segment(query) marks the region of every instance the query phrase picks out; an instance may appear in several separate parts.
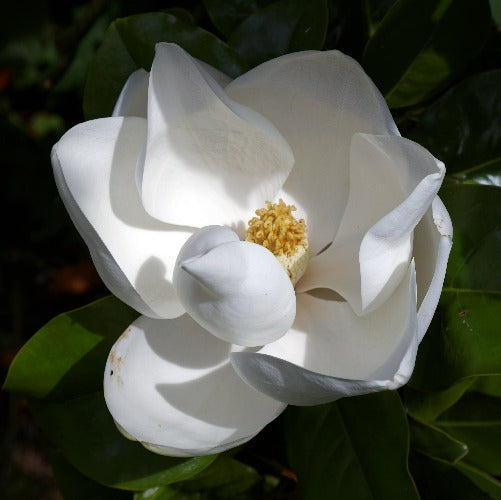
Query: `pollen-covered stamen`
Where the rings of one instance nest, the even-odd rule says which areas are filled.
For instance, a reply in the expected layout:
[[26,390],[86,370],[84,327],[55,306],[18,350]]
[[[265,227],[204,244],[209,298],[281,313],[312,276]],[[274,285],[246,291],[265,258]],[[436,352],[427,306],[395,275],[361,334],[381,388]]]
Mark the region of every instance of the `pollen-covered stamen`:
[[249,221],[249,226],[245,234],[246,241],[252,242],[263,246],[272,252],[277,258],[287,272],[294,285],[304,273],[308,262],[308,243],[306,237],[306,225],[303,219],[297,220],[291,213],[297,209],[292,205],[287,205],[281,198],[277,204],[266,201],[266,207],[256,210],[256,216]]

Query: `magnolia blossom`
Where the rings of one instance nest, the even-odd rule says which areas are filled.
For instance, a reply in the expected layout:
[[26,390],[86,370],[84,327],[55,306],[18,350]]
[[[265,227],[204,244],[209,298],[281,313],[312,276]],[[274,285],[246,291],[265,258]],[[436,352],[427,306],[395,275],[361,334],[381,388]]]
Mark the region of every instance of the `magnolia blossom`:
[[437,194],[445,173],[444,165],[418,144],[401,137],[381,94],[356,62],[338,51],[292,53],[264,63],[234,80],[193,58],[175,44],[158,44],[151,71],[138,70],[127,80],[111,117],[84,122],[69,130],[53,148],[52,159],[57,185],[70,216],[87,244],[98,272],[112,293],[142,314],[113,345],[103,379],[106,403],[120,431],[155,452],[177,456],[201,455],[221,451],[249,440],[289,405],[312,405],[403,385],[412,373],[418,345],[427,330],[439,298],[451,244],[452,228],[448,214]]

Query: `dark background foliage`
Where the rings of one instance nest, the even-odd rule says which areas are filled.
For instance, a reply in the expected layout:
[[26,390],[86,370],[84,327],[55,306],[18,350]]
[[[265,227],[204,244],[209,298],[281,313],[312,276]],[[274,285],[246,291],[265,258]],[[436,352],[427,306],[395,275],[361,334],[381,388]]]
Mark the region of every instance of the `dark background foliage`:
[[[16,354],[33,334],[58,313],[86,304],[107,294],[92,266],[87,251],[70,222],[54,187],[49,159],[50,149],[66,129],[85,119],[108,114],[128,73],[142,66],[149,70],[155,41],[175,41],[195,55],[234,76],[263,61],[294,50],[336,48],[359,60],[385,96],[403,135],[419,142],[445,162],[449,171],[441,195],[453,218],[455,239],[441,303],[419,353],[415,373],[409,385],[401,391],[361,397],[308,409],[291,408],[249,444],[231,454],[191,462],[192,479],[182,462],[161,459],[122,439],[111,427],[99,396],[100,370],[89,372],[89,365],[99,367],[120,327],[114,318],[120,314],[125,325],[135,314],[111,298],[55,320],[25,347],[12,367],[0,400],[1,442],[0,482],[3,498],[23,499],[79,499],[129,497],[133,494],[109,486],[138,491],[135,500],[148,497],[140,491],[152,487],[148,498],[163,499],[235,498],[380,499],[434,498],[499,499],[501,423],[500,281],[501,221],[499,187],[501,183],[501,0],[293,0],[115,1],[18,0],[0,5],[0,137],[5,177],[0,186],[4,233],[0,269],[0,368],[3,380]],[[60,333],[68,322],[79,325],[72,339]],[[58,354],[66,363],[43,362],[45,353]],[[110,84],[103,88],[101,79],[107,73]],[[114,20],[147,12],[156,14]],[[63,355],[71,349],[75,359]]]

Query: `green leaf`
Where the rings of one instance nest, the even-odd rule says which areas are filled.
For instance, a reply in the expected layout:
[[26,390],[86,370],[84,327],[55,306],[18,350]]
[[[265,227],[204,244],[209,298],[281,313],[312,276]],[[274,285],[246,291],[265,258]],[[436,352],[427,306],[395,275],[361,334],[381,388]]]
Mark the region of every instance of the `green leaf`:
[[217,458],[217,460],[192,479],[181,484],[178,488],[188,492],[207,491],[214,495],[220,499],[234,499],[251,489],[261,479],[256,470],[234,459],[221,456]]
[[455,465],[455,468],[468,478],[480,489],[489,495],[495,500],[501,500],[501,482],[488,474],[465,463],[460,462]]
[[5,389],[22,393],[27,396],[39,398],[61,399],[74,397],[99,390],[102,386],[103,372],[108,354],[113,344],[120,334],[138,317],[138,313],[115,298],[111,296],[86,306],[58,316],[41,328],[21,349],[11,365],[4,385]]
[[178,44],[195,57],[206,62],[233,77],[243,73],[247,68],[232,49],[214,35],[167,13],[148,13],[115,20],[108,29],[101,45],[97,51],[89,69],[84,95],[84,112],[87,119],[110,116],[121,89],[130,74],[139,68],[150,69],[154,54],[155,44],[159,42],[170,42]]
[[298,476],[304,498],[316,500],[325,498],[384,499],[395,498],[418,499],[417,493],[407,468],[407,463],[409,432],[406,417],[397,392],[383,392],[364,396],[342,399],[334,403],[312,407],[289,407],[286,414],[286,438],[290,464]]
[[474,392],[469,392],[453,406],[441,415],[435,423],[449,434],[467,444],[470,451],[463,461],[494,475],[501,475],[501,455],[499,451],[499,443],[501,443],[501,405],[499,399]]
[[425,112],[415,129],[410,132],[409,137],[424,146],[445,163],[448,175],[452,175],[455,179],[466,182],[501,185],[501,142],[499,138],[501,131],[501,70],[494,70],[471,77],[451,89]]
[[431,393],[416,390],[408,386],[403,387],[401,391],[406,409],[413,416],[421,420],[433,421],[444,411],[458,401],[467,389],[475,382],[476,378],[472,377],[460,381],[444,391],[431,392]]
[[441,429],[434,426],[429,423],[415,421],[411,419],[409,422],[411,445],[412,448],[433,458],[441,459],[451,463],[455,463],[462,459],[468,452],[468,448],[466,444],[454,438]]
[[123,490],[114,489],[106,487],[92,480],[78,472],[60,453],[55,452],[51,454],[50,460],[52,468],[57,485],[65,500],[130,500],[130,493]]
[[107,409],[102,391],[61,402],[53,402],[34,400],[29,404],[37,421],[47,435],[70,463],[83,474],[105,485],[123,489],[140,490],[186,480],[201,471],[215,460],[216,455],[184,459],[161,456],[148,451],[138,443],[127,440],[118,431]]
[[465,475],[455,466],[443,461],[431,458],[419,453],[415,452],[411,453],[409,462],[411,471],[422,499],[429,500],[459,499],[464,500],[492,500],[492,496],[485,492],[484,488],[479,488],[475,482]]
[[445,390],[461,379],[472,376],[501,374],[501,344],[499,340],[499,312],[501,305],[501,227],[501,190],[495,187],[472,185],[456,185],[442,189],[441,194],[451,216],[454,229],[453,245],[441,299],[430,328],[419,348],[415,369],[410,383],[412,387],[427,391]]
[[501,399],[501,376],[497,376],[488,376],[478,377],[478,378],[472,387],[473,390]]
[[463,70],[484,45],[491,23],[488,0],[477,0],[473,9],[470,0],[401,0],[393,6],[380,24],[374,35],[369,41],[364,52],[363,65],[387,100],[389,106],[395,108],[413,105],[429,98],[441,89]]
[[254,13],[242,22],[229,38],[228,42],[252,67],[265,61],[290,52],[313,49],[321,49],[326,37],[328,17],[327,0],[313,0],[307,3],[300,0],[279,0]]
[[369,36],[372,37],[376,31],[379,25],[391,7],[395,4],[397,0],[364,0],[365,13],[367,21]]
[[143,492],[134,493],[134,500],[210,500],[210,496],[208,493],[196,492],[185,492],[170,486],[161,487],[151,488]]
[[270,0],[203,0],[204,5],[211,20],[218,30],[228,38],[238,25],[248,17],[271,2]]

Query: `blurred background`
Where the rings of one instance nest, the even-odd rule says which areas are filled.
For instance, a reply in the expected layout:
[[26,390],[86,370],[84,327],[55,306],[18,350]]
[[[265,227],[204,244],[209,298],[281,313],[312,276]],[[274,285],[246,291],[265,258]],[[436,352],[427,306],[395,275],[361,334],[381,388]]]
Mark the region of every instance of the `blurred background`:
[[[167,1],[139,0],[120,1],[106,0],[17,0],[3,3],[0,9],[0,136],[4,181],[0,183],[0,197],[3,233],[0,264],[0,370],[2,383],[16,352],[39,328],[58,313],[81,306],[107,294],[94,269],[85,246],[73,227],[59,198],[53,180],[49,158],[52,146],[66,130],[83,120],[82,102],[87,70],[93,55],[111,21],[116,18],[142,12],[174,9],[181,6],[188,11],[198,25],[218,35],[208,16],[201,1]],[[62,498],[54,482],[48,456],[48,443],[31,418],[25,398],[1,391],[0,404],[1,434],[0,489],[2,498],[52,500]],[[360,60],[370,29],[362,16],[364,1],[332,0],[329,4],[329,26],[325,48],[337,48]],[[483,50],[461,77],[498,67],[501,60],[500,32],[493,26]],[[412,126],[416,111],[398,111],[396,119],[404,135]],[[377,1],[383,15],[395,0]],[[495,16],[500,17],[501,1],[490,2]]]

